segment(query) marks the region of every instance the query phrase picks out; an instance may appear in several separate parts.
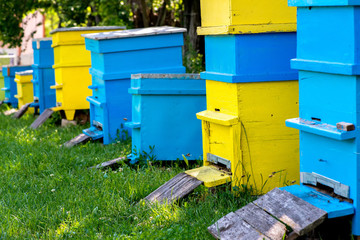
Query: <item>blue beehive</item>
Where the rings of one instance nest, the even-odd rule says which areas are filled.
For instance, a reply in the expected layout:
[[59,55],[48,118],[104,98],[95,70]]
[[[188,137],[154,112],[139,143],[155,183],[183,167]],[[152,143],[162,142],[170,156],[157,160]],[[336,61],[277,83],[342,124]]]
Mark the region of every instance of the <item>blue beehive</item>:
[[183,28],[167,27],[156,27],[149,28],[91,34],[84,35],[85,39],[86,49],[91,51],[91,56],[92,66],[90,70],[92,77],[92,85],[88,87],[93,90],[93,96],[86,98],[90,103],[90,117],[91,127],[82,131],[87,135],[95,139],[103,138],[104,145],[112,142],[117,138],[122,137],[125,130],[123,124],[131,120],[131,96],[128,92],[131,74],[144,72],[151,73],[184,73],[185,69],[182,65],[182,57],[183,33],[187,30]]
[[1,90],[5,91],[5,98],[4,102],[10,104],[11,104],[12,107],[17,108],[18,104],[18,99],[14,97],[17,93],[17,85],[14,80],[15,78],[15,72],[19,72],[29,70],[33,69],[32,68],[31,66],[3,66],[2,71],[2,73],[4,77],[4,86]]
[[360,58],[358,58],[360,51],[360,22],[358,17],[360,17],[360,1],[356,0],[352,1],[348,0],[289,0],[289,6],[298,6],[298,41],[297,58],[293,60],[292,66],[298,69],[352,75],[360,75]]
[[155,155],[158,160],[171,160],[182,159],[182,155],[186,155],[189,160],[199,159],[202,155],[202,144],[201,121],[196,118],[196,113],[206,108],[206,93],[205,80],[200,79],[200,76],[196,74],[139,74],[132,75],[131,84],[129,91],[132,95],[132,122],[125,124],[132,129],[132,148],[135,150],[131,158],[133,162],[139,157],[139,153],[148,152],[149,154],[150,148],[155,147],[151,153]]
[[[300,161],[301,183],[306,184],[330,187],[336,194],[353,201],[352,206],[345,209],[334,203],[331,209],[327,208],[317,199],[307,198],[309,202],[328,212],[328,217],[332,218],[355,214],[352,221],[353,234],[359,236],[360,232],[360,207],[360,137],[359,133],[360,119],[360,104],[359,99],[360,85],[359,51],[360,23],[357,18],[360,14],[360,1],[338,0],[289,0],[289,5],[298,6],[298,58],[291,61],[293,68],[299,69],[299,94],[300,118],[287,120],[286,125],[300,130]],[[300,196],[302,191],[299,187],[289,187],[289,191]]]
[[32,44],[34,55],[33,74],[34,96],[34,103],[30,106],[35,107],[39,107],[40,111],[40,115],[45,109],[57,106],[56,105],[56,99],[55,90],[50,88],[50,86],[55,85],[55,80],[54,69],[51,67],[54,63],[54,54],[53,49],[51,46],[52,42],[52,38],[40,38],[33,40]]
[[268,33],[264,34],[227,35],[205,36],[206,66],[206,71],[200,74],[203,79],[220,81],[232,83],[245,82],[256,82],[271,81],[292,80],[297,79],[297,71],[290,68],[289,58],[290,59],[296,56],[296,33]]

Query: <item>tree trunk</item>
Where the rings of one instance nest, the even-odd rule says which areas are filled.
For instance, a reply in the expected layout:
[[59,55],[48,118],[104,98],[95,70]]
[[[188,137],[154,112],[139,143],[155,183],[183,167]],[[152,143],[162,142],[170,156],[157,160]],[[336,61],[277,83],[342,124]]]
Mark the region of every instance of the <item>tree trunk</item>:
[[[186,47],[188,48],[192,47],[195,51],[196,50],[200,53],[204,54],[204,37],[202,36],[198,36],[197,33],[197,27],[201,26],[200,4],[200,0],[185,0],[183,1],[184,5],[184,27],[186,27],[188,31],[187,30],[186,39],[188,42],[189,46]],[[187,51],[187,49],[184,50]]]
[[163,3],[163,4],[159,12],[158,17],[156,24],[156,26],[163,26],[165,22],[166,18],[167,9],[166,7],[169,3],[170,5],[170,0],[164,0]]
[[139,0],[139,3],[142,15],[143,23],[144,27],[149,27],[150,25],[149,12],[147,8],[146,1],[147,0]]

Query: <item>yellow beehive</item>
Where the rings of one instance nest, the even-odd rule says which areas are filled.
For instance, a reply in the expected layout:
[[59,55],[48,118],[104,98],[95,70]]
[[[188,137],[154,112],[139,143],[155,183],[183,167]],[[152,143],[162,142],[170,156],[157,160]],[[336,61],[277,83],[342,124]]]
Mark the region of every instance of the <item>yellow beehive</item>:
[[228,83],[206,80],[207,100],[207,110],[197,114],[198,118],[202,120],[203,136],[204,166],[212,165],[213,158],[220,158],[231,163],[232,183],[234,187],[243,184],[250,184],[258,194],[266,192],[276,187],[283,186],[299,179],[299,138],[296,130],[285,127],[285,119],[298,115],[298,81],[257,82],[253,83]]
[[[15,74],[15,81],[17,85],[17,95],[14,97],[18,99],[18,107],[19,109],[24,105],[28,103],[32,103],[34,101],[33,84],[31,81],[33,77],[33,71],[31,70],[27,70],[29,71],[17,72]],[[32,107],[27,110],[27,113],[34,113],[34,108]]]
[[52,46],[54,50],[54,59],[55,79],[56,85],[50,87],[56,90],[56,97],[57,107],[53,108],[54,111],[64,110],[67,120],[74,120],[75,110],[85,109],[89,109],[89,102],[85,99],[92,94],[90,89],[87,87],[91,85],[91,76],[88,69],[91,67],[91,60],[90,51],[85,50],[85,39],[80,35],[90,33],[105,32],[126,29],[123,27],[76,27],[74,28],[60,28],[51,32],[53,41]]
[[201,18],[202,26],[198,30],[199,35],[235,34],[261,33],[268,32],[296,32],[296,8],[287,7],[287,0],[223,0],[201,0]]

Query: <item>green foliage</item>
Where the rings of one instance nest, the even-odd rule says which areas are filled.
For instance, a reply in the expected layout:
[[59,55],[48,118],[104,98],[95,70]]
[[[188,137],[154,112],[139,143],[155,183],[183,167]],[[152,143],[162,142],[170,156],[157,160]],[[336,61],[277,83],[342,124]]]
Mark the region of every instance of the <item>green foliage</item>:
[[199,73],[205,70],[204,58],[205,57],[196,50],[194,48],[188,40],[186,40],[185,43],[185,47],[187,50],[185,53],[183,61],[186,68],[186,72],[189,73]]
[[115,25],[116,26],[125,26],[128,28],[132,28],[133,26],[132,17],[131,6],[125,2],[128,2],[124,0],[100,0],[99,9],[98,8],[99,13],[101,16],[102,20],[100,24],[100,25],[107,26]]

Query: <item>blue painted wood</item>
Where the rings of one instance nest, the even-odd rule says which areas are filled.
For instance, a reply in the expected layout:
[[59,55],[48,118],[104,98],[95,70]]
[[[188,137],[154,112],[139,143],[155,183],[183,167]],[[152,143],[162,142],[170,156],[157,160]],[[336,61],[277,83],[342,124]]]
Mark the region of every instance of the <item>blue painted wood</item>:
[[306,132],[338,140],[343,140],[354,139],[358,134],[359,136],[359,131],[346,131],[338,130],[336,126],[323,123],[317,121],[313,121],[299,118],[294,118],[296,119],[290,119],[286,120],[286,126],[290,127]]
[[151,145],[155,147],[151,154],[154,154],[158,160],[171,160],[182,159],[182,155],[186,155],[189,160],[194,160],[199,159],[202,155],[202,144],[201,121],[196,118],[196,113],[206,108],[206,93],[205,80],[200,79],[199,75],[181,74],[139,74],[133,76],[129,91],[132,95],[132,122],[126,124],[126,126],[132,128],[132,149],[137,149],[131,156],[132,162],[135,162],[143,151],[149,153]]
[[56,100],[55,89],[50,89],[50,86],[55,85],[55,78],[54,69],[51,67],[54,63],[54,54],[53,49],[51,46],[52,42],[51,38],[41,38],[39,39],[34,39],[32,43],[33,50],[34,54],[33,75],[34,97],[34,103],[30,106],[37,107],[38,105],[41,114],[45,109],[55,107],[56,105]]
[[293,120],[288,120],[287,125],[300,129],[300,171],[309,174],[315,173],[344,185],[348,187],[355,211],[352,223],[353,234],[360,237],[360,177],[360,141],[358,131],[360,124],[360,103],[359,99],[360,85],[360,30],[360,0],[289,0],[289,5],[298,7],[298,33],[297,58],[292,61],[292,67],[299,70],[299,96],[300,118],[310,121],[317,120],[319,124],[335,126],[339,122],[354,123],[356,130],[346,133],[332,129],[330,134],[322,129],[297,124],[293,125]]
[[206,66],[206,71],[200,74],[203,79],[220,81],[233,83],[242,82],[253,82],[274,81],[297,80],[297,71],[291,69],[289,60],[296,56],[296,33],[268,33],[266,34],[231,35],[205,36]]
[[360,0],[288,0],[288,5],[291,6],[303,7],[316,6],[343,6],[356,5],[360,5]]
[[342,202],[337,199],[319,192],[309,187],[302,185],[295,185],[279,188],[288,192],[308,202],[318,208],[322,209],[328,213],[328,218],[336,218],[340,217],[347,216],[354,214],[354,206],[347,202]]
[[18,106],[18,99],[14,97],[17,93],[17,85],[14,80],[15,78],[15,74],[16,72],[20,72],[28,70],[30,70],[33,68],[30,66],[3,66],[2,69],[2,73],[4,77],[4,86],[1,90],[5,91],[5,97],[4,102],[10,104],[11,104],[12,107],[17,108]]
[[360,58],[358,58],[360,51],[360,6],[349,6],[327,7],[299,7],[297,12],[298,16],[298,23],[297,27],[298,33],[298,42],[297,57],[292,62],[292,67],[296,69],[303,70],[324,72],[337,74],[356,75],[360,75]]
[[181,28],[165,27],[157,27],[155,28],[136,29],[104,33],[88,34],[83,35],[85,39],[86,48],[91,51],[91,56],[92,66],[90,70],[92,77],[92,85],[88,88],[92,89],[93,96],[86,98],[90,103],[90,119],[91,125],[89,129],[85,129],[83,132],[94,139],[103,138],[104,144],[109,144],[115,141],[131,135],[131,130],[123,125],[131,121],[132,99],[129,93],[131,74],[142,73],[184,73],[185,69],[182,65],[183,32],[187,30]]

